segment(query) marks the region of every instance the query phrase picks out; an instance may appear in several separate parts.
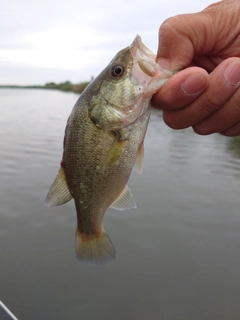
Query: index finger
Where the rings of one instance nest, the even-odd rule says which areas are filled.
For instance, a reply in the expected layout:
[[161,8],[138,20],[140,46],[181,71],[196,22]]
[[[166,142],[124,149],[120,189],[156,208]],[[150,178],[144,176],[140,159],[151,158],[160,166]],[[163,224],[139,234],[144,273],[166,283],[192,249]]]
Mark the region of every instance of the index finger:
[[183,108],[187,106],[191,103],[204,91],[208,84],[209,75],[204,69],[197,67],[190,67],[177,73],[171,77],[153,97],[152,102],[152,106],[155,108],[168,111],[175,110]]
[[221,63],[209,76],[209,84],[206,90],[186,108],[180,110],[170,111],[165,111],[163,115],[164,120],[168,126],[174,129],[181,129],[193,126],[207,118],[222,108],[231,97],[235,91],[239,88],[240,84],[240,58],[229,58]]

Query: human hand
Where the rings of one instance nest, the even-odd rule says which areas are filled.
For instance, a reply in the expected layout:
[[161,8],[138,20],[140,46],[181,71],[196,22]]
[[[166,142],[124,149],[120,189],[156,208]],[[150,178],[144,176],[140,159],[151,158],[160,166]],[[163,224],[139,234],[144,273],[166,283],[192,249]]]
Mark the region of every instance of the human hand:
[[197,134],[209,134],[218,132],[228,136],[235,136],[240,135],[240,26],[239,22],[240,0],[224,0],[206,8],[201,12],[194,14],[180,15],[167,19],[161,26],[159,32],[159,45],[157,59],[162,68],[173,70],[182,70],[171,77],[156,94],[152,100],[152,105],[156,108],[163,110],[163,118],[167,125],[174,129],[182,129],[191,126]]

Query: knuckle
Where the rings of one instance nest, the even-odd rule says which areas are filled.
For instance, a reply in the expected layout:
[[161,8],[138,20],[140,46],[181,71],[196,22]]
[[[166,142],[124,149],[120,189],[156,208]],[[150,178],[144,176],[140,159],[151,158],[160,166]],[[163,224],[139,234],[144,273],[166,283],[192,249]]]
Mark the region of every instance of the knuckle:
[[209,115],[213,113],[219,109],[221,105],[220,106],[216,99],[216,102],[214,98],[215,97],[210,97],[207,95],[206,95],[204,100],[202,104],[201,103],[201,108],[205,114]]
[[234,108],[237,112],[237,114],[240,114],[240,88],[238,88],[237,91],[236,90],[233,96],[233,99],[231,99],[231,104],[233,109]]
[[226,136],[231,137],[239,136],[240,134],[240,122],[237,123],[231,127],[221,132],[221,134]]
[[159,30],[159,34],[164,33],[169,33],[167,32],[173,28],[171,27],[173,18],[169,18],[165,20],[160,26]]
[[211,127],[204,125],[200,124],[196,124],[198,125],[195,125],[192,127],[195,133],[199,134],[200,135],[207,135],[211,134],[216,133]]
[[172,34],[176,32],[177,29],[178,31],[179,23],[179,17],[181,16],[173,16],[175,17],[170,17],[168,18],[160,25],[159,30],[159,36],[161,37],[163,34],[165,37],[169,37]]
[[180,113],[167,112],[163,111],[163,119],[166,124],[171,128],[176,130],[183,129],[184,129],[190,126],[187,122],[187,120],[186,119],[182,117]]

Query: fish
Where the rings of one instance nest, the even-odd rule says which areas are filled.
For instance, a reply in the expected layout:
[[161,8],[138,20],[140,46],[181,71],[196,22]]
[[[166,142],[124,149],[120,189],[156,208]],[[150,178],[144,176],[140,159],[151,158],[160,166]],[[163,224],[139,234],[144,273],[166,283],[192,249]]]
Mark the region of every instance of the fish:
[[77,258],[83,263],[101,265],[105,265],[116,257],[115,248],[103,226],[103,220],[105,212],[109,207],[114,209],[121,210],[137,208],[132,193],[127,185],[133,166],[139,174],[143,172],[144,140],[148,125],[151,109],[151,98],[172,75],[171,71],[164,70],[157,64],[155,54],[142,43],[141,38],[138,34],[131,45],[118,52],[106,67],[88,86],[79,97],[67,121],[63,146],[63,154],[58,174],[47,195],[45,203],[48,207],[59,206],[74,198],[77,216],[77,227],[75,235],[75,249]]

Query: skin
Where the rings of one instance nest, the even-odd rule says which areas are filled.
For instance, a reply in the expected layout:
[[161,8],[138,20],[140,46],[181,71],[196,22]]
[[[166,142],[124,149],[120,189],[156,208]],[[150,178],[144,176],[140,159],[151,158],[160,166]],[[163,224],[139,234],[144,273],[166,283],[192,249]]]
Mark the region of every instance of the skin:
[[168,19],[159,27],[159,45],[157,55],[157,61],[163,68],[171,70],[181,70],[169,79],[155,95],[152,100],[153,107],[163,110],[163,119],[168,126],[174,129],[180,129],[191,127],[197,133],[203,135],[218,133],[228,136],[240,136],[240,10],[240,0],[224,0],[209,6],[200,13],[179,15]]

